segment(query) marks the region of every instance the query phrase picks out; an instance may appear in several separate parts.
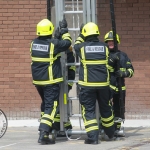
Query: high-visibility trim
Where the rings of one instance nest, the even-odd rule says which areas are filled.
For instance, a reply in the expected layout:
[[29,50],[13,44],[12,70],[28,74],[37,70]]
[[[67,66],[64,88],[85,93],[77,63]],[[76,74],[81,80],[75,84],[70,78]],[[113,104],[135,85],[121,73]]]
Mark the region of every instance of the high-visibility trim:
[[56,113],[56,109],[58,105],[58,102],[56,101],[54,101],[53,111],[52,111],[51,115],[54,120],[54,117]]
[[60,116],[60,114],[57,114],[56,117],[59,118]]
[[108,68],[108,63],[109,51],[108,47],[105,46],[106,50],[106,60],[102,60],[105,61],[107,70],[107,76],[108,74],[107,78],[107,82],[109,82],[110,76]]
[[85,59],[84,47],[82,47],[81,50],[81,54],[82,60],[86,60]]
[[103,60],[97,61],[96,60],[94,61],[82,60],[80,61],[84,64],[89,64],[93,65],[98,64],[107,64],[107,60]]
[[[57,57],[53,58],[54,52],[54,45],[55,44],[51,43],[50,50],[50,58],[51,62],[50,60],[50,66],[48,67],[49,77],[50,80],[53,80],[53,76],[52,65],[54,62],[55,61],[51,59],[57,59]],[[56,56],[57,56],[57,55],[56,54]]]
[[73,86],[73,83],[68,83],[68,85]]
[[122,125],[117,125],[117,128],[120,128],[121,126]]
[[53,75],[52,66],[51,64],[48,68],[49,76],[49,80],[53,80]]
[[81,59],[82,65],[83,63],[84,73],[84,82],[87,82],[87,69],[86,64],[82,62],[82,61],[86,61],[85,60],[85,58],[84,47],[82,47],[81,50],[81,54],[82,60]]
[[41,117],[43,118],[47,118],[51,120],[53,120],[53,117],[52,116],[48,114],[45,114]]
[[105,46],[106,50],[106,55],[108,61],[109,54],[109,51],[108,47]]
[[72,42],[72,40],[69,33],[66,33],[62,35],[62,39],[65,40],[67,39]]
[[64,127],[70,126],[71,124],[71,122],[68,122],[64,124]]
[[97,124],[97,127],[96,125],[91,127],[89,127],[87,128],[86,126],[93,123],[97,123],[97,120],[95,119],[88,121],[86,120],[85,115],[85,107],[82,105],[81,104],[82,110],[82,116],[84,123],[86,132],[89,132],[93,130],[98,130],[99,129]]
[[110,88],[116,91],[116,86],[110,85]]
[[47,118],[51,120],[53,120],[56,112],[56,108],[58,104],[58,102],[56,101],[54,101],[53,111],[52,111],[51,115],[47,114],[45,114],[41,117],[43,118]]
[[53,58],[44,58],[32,57],[32,61],[45,62],[51,62],[53,65],[53,61],[54,61],[59,57],[62,55],[60,53],[58,54]]
[[85,128],[86,132],[89,132],[95,130],[99,130],[98,126],[91,126],[93,127]]
[[131,64],[131,62],[127,62],[126,64]]
[[[122,90],[126,90],[126,87],[124,86],[122,86]],[[116,87],[116,91],[119,91],[118,87],[117,89]]]
[[62,82],[63,80],[63,76],[62,78],[58,78],[51,81],[52,80],[44,81],[37,81],[33,80],[33,84],[42,85],[53,84],[58,82]]
[[102,125],[105,127],[110,127],[114,125],[114,121],[110,122],[112,123],[106,123],[102,122]]
[[62,40],[69,40],[71,42],[73,41],[68,37],[66,37]]
[[114,68],[109,65],[107,65],[107,67],[109,71],[110,72],[114,72]]
[[112,116],[111,116],[107,118],[105,118],[101,117],[101,120],[105,122],[107,122],[113,120],[114,118],[113,113]]
[[98,120],[94,119],[92,120],[91,120],[84,122],[85,127],[86,126],[92,124],[97,123],[97,121]]
[[126,71],[126,68],[120,68],[121,71]]
[[75,40],[78,41],[81,43],[85,41],[80,37],[79,37]]
[[[118,91],[118,88],[116,86],[110,85],[110,88],[116,91]],[[124,86],[122,86],[122,90],[126,90],[126,87]]]
[[30,51],[31,54],[33,42],[31,42]]
[[76,71],[76,66],[72,66],[70,67],[68,68],[75,71]]
[[54,118],[54,122],[60,122],[60,119],[56,118]]
[[91,83],[87,82],[85,82],[80,80],[79,79],[78,84],[85,86],[94,86],[92,87],[96,86],[100,86],[98,87],[105,86],[109,86],[109,82],[110,81],[106,82],[101,83],[103,82],[98,83],[94,83],[90,82]]
[[82,42],[78,41],[75,41],[75,44],[80,44]]
[[112,106],[111,101],[109,99],[109,106],[113,107]]
[[117,128],[120,128],[121,127],[121,123],[117,123]]
[[41,112],[41,116],[45,115],[44,114],[44,112]]
[[82,109],[82,113],[83,121],[86,122],[85,113],[85,107],[82,105],[81,104]]
[[51,127],[52,125],[52,123],[46,120],[41,120],[40,123],[42,123],[46,124]]
[[134,73],[132,69],[128,68],[130,69],[126,69],[130,72],[130,76],[128,77],[132,77]]
[[[107,81],[110,85],[110,74],[108,68],[107,69]],[[106,65],[106,67],[107,67],[107,66]]]
[[70,37],[70,34],[68,33],[66,33],[62,35],[62,39],[64,39],[66,37]]

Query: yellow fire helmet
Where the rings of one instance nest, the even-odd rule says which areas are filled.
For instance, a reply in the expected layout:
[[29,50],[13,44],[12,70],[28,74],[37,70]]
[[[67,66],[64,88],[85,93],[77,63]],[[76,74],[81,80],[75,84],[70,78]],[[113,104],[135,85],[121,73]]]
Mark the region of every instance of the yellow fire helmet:
[[38,33],[35,33],[39,36],[43,36],[52,35],[54,30],[54,26],[52,22],[47,19],[44,19],[40,21],[37,25],[37,31],[36,32]]
[[100,35],[100,33],[98,27],[95,23],[91,22],[90,22],[86,24],[85,24],[82,29],[82,32],[81,32],[85,38],[86,37],[92,35]]
[[[105,43],[110,40],[114,40],[113,37],[113,31],[109,31],[109,32],[105,34],[104,39]],[[118,34],[116,34],[116,39],[118,43],[119,45],[120,43],[120,39]]]

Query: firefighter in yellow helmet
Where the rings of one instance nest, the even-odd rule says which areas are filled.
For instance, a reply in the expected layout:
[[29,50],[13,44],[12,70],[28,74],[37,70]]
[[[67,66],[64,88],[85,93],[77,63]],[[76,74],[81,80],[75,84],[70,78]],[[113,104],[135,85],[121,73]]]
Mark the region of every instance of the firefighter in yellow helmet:
[[99,142],[98,135],[99,137],[99,129],[98,124],[96,118],[95,110],[96,100],[98,101],[99,108],[101,116],[102,125],[106,134],[107,134],[110,139],[114,138],[114,130],[115,132],[114,123],[114,118],[111,105],[109,105],[110,101],[109,74],[108,68],[108,64],[111,66],[115,65],[116,62],[118,58],[117,55],[113,55],[113,57],[109,59],[109,50],[107,44],[106,44],[98,39],[98,37],[100,34],[98,27],[95,23],[91,22],[86,23],[88,24],[82,25],[81,24],[80,30],[80,34],[76,40],[74,47],[76,54],[79,56],[80,60],[79,79],[78,83],[80,87],[80,90],[79,99],[82,109],[82,116],[84,123],[85,129],[87,133],[88,139],[85,140],[85,144],[98,144]]
[[[52,125],[52,129],[57,130],[55,131],[60,131],[60,112],[59,110],[56,116],[55,115],[54,121]],[[73,80],[75,79],[75,75],[76,67],[73,65],[69,66],[67,68],[68,77],[68,80]],[[68,48],[66,55],[67,53],[67,63],[75,63],[75,57],[73,51],[70,51]],[[72,125],[69,117],[68,115],[68,121],[66,122],[64,122],[64,126],[65,130],[72,129]],[[62,132],[57,132],[57,137],[67,137],[65,136],[67,135]],[[73,84],[74,83],[68,83],[68,94],[72,88]]]
[[67,22],[64,17],[64,19],[59,23],[60,30],[57,28],[54,35],[54,39],[52,36],[54,30],[54,26],[52,22],[47,19],[44,19],[40,21],[37,25],[37,32],[36,32],[38,37],[34,39],[31,43],[30,51],[32,60],[31,67],[33,82],[41,98],[45,105],[44,110],[44,112],[40,121],[39,129],[40,133],[38,141],[38,143],[45,144],[55,144],[54,140],[49,138],[49,133],[52,127],[52,124],[54,120],[55,115],[57,114],[58,108],[58,102],[60,90],[60,86],[59,84],[63,81],[60,58],[61,57],[60,53],[67,50],[71,45],[72,40],[71,39],[69,32],[68,34]]
[[[112,91],[113,104],[114,116],[117,118],[125,119],[126,118],[121,118],[121,114],[120,110],[122,109],[124,115],[125,113],[125,101],[126,91],[125,82],[125,78],[130,78],[132,77],[134,73],[134,69],[130,60],[126,53],[119,50],[117,52],[114,48],[114,44],[113,33],[114,32],[110,31],[104,36],[104,42],[108,44],[110,52],[110,57],[116,53],[118,53],[120,58],[119,60],[120,66],[120,70],[116,70],[117,68],[117,66],[115,66],[115,69],[110,69],[110,74],[111,78],[110,87]],[[121,79],[122,90],[123,98],[123,108],[121,108],[119,100],[119,96],[118,85],[117,78],[120,77]],[[124,132],[122,132],[121,127],[121,122],[119,122],[115,124],[115,134],[118,136],[125,136]],[[118,34],[116,34],[116,40],[119,45],[120,43],[120,39]]]

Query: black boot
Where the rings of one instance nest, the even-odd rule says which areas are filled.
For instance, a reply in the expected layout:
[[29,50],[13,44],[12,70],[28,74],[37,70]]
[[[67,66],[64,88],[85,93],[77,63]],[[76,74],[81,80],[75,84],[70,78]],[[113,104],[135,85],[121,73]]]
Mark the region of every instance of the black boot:
[[116,139],[117,138],[113,135],[111,136],[107,136],[109,137],[109,141],[115,141]]
[[49,136],[48,132],[44,131],[40,131],[40,135],[38,141],[38,143],[41,143],[42,145],[49,144],[55,144],[55,141],[49,138]]
[[91,144],[95,145],[100,143],[99,140],[95,140],[95,141],[88,139],[87,139],[83,142],[86,144]]

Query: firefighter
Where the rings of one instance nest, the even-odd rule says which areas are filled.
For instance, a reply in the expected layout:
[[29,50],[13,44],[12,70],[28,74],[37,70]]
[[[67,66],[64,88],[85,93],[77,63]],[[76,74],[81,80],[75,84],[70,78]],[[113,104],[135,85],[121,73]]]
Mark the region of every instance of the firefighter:
[[[50,132],[54,129],[58,131],[60,130],[60,115],[59,110],[56,116],[55,115],[54,121],[52,125],[52,128]],[[68,74],[68,80],[74,80],[75,78],[75,72],[76,68],[73,64],[72,66],[68,66],[67,68]],[[67,63],[74,63],[75,61],[75,57],[72,50],[71,52],[69,48],[67,51]],[[71,129],[72,129],[72,125],[69,118],[68,119],[69,121],[65,123],[64,122],[64,126],[66,130]],[[44,112],[44,107],[45,109],[44,105],[45,107],[44,101],[42,101],[41,106],[41,117],[43,116]],[[72,89],[73,83],[68,83],[68,94],[71,89]],[[57,134],[57,137],[61,137],[66,136],[66,135]]]
[[[74,80],[75,78],[75,73],[76,67],[73,65],[67,67],[68,76],[68,80]],[[58,131],[60,130],[60,116],[59,111],[54,119],[53,128],[54,129]],[[74,63],[75,61],[75,57],[73,51],[67,50],[67,63]],[[72,129],[72,125],[69,118],[68,119],[69,121],[65,123],[64,124],[65,129],[68,130],[68,129]],[[73,83],[68,83],[68,94],[71,89],[72,89]],[[57,134],[57,137],[62,136],[60,137],[65,136],[67,135],[61,135]]]
[[80,34],[76,40],[74,47],[76,54],[79,56],[80,60],[79,79],[78,83],[80,87],[80,90],[79,99],[82,109],[82,116],[84,123],[85,129],[87,133],[88,138],[87,139],[86,138],[84,143],[87,144],[98,144],[99,142],[99,129],[98,124],[96,118],[95,110],[96,100],[98,101],[99,108],[101,116],[102,125],[105,132],[111,140],[114,136],[114,130],[115,132],[114,123],[114,118],[111,105],[110,104],[110,98],[109,77],[108,64],[111,66],[115,65],[116,62],[118,58],[117,55],[113,55],[113,57],[109,59],[109,52],[107,44],[103,43],[104,42],[99,41],[98,37],[100,34],[98,27],[95,23],[91,22],[86,23],[88,24],[82,25],[81,25],[80,29],[81,33]]
[[[120,69],[116,71],[117,67],[116,65],[115,69],[110,70],[110,74],[111,78],[110,87],[112,91],[113,104],[114,116],[118,118],[121,118],[121,112],[120,113],[121,107],[119,101],[119,95],[117,79],[119,76],[121,79],[122,90],[123,98],[123,116],[125,112],[125,103],[126,91],[125,82],[125,78],[130,78],[132,77],[134,73],[134,69],[130,60],[126,53],[119,50],[118,49],[117,53],[119,53],[119,57],[120,57],[119,61],[120,65]],[[113,32],[111,31],[109,31],[104,37],[104,42],[108,44],[110,52],[110,56],[115,54],[116,52],[116,50],[114,48]],[[115,128],[116,132],[115,131],[116,135],[121,129],[121,122],[119,122],[115,124]],[[118,44],[120,44],[120,39],[118,34],[116,34],[116,39]],[[118,135],[122,136],[126,136],[123,134],[118,134]],[[122,118],[122,119],[126,119],[124,118]]]
[[[44,106],[44,112],[40,121],[39,129],[40,133],[39,137],[38,142],[42,144],[55,144],[54,140],[49,138],[49,132],[51,129],[54,118],[58,111],[58,102],[60,90],[60,84],[63,80],[61,68],[60,57],[60,52],[66,51],[71,45],[72,40],[71,39],[70,35],[68,32],[67,23],[65,19],[63,19],[59,24],[60,28],[60,32],[58,27],[56,30],[54,36],[56,38],[52,38],[52,35],[54,30],[54,26],[52,22],[47,19],[42,19],[37,25],[37,33],[38,37],[36,38],[31,42],[31,46],[30,50],[32,62],[31,65],[31,70],[32,74],[33,82],[41,98],[45,105]],[[57,39],[61,36],[62,40]]]

